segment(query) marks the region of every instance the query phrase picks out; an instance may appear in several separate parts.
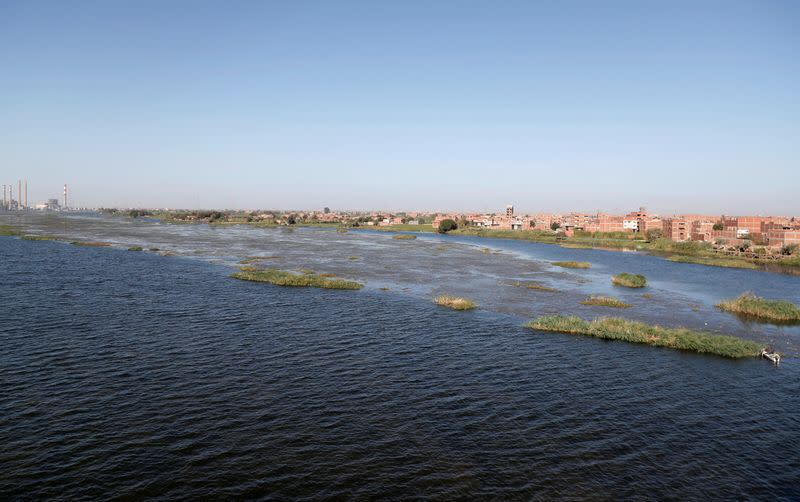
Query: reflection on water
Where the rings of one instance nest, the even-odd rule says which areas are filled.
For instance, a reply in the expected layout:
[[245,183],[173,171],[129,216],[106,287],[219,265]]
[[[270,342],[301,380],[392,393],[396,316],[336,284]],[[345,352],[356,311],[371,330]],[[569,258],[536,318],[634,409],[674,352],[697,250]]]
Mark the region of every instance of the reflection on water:
[[[108,241],[122,248],[137,245],[234,267],[245,257],[270,256],[269,266],[287,269],[310,269],[318,272],[331,273],[365,282],[368,289],[397,291],[423,299],[442,293],[470,297],[485,310],[514,315],[522,320],[541,314],[561,313],[592,317],[615,315],[671,326],[679,325],[753,339],[790,354],[800,352],[800,326],[779,326],[745,321],[715,308],[717,303],[748,290],[762,296],[800,303],[800,277],[757,271],[674,263],[647,254],[587,249],[575,249],[528,242],[419,233],[417,240],[395,240],[390,233],[362,230],[340,233],[335,230],[303,227],[261,229],[243,225],[225,226],[166,224],[154,220],[121,218],[93,215],[73,216],[32,214],[23,216],[0,215],[0,223],[16,223],[33,233],[50,234],[69,240]],[[621,272],[647,275],[649,287],[639,290],[611,286],[610,277]],[[634,306],[624,311],[580,304],[588,295],[611,295]],[[593,268],[586,270],[568,270],[549,265],[554,261],[589,261]],[[552,292],[514,286],[516,282],[528,282],[552,288]]]

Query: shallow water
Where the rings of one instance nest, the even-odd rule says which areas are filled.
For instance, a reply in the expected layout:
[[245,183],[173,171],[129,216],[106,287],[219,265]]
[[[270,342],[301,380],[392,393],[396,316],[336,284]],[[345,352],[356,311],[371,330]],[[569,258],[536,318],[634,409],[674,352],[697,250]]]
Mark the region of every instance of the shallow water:
[[[326,498],[403,499],[737,499],[796,500],[800,495],[800,363],[791,358],[777,368],[761,360],[733,360],[567,335],[536,333],[520,328],[519,316],[486,310],[460,313],[434,307],[424,294],[402,292],[400,280],[389,293],[370,287],[358,292],[284,288],[229,279],[230,267],[202,260],[0,237],[3,277],[0,304],[0,499],[199,498],[313,499]],[[481,271],[442,272],[446,281],[519,268],[577,288],[591,288],[622,255],[596,255],[590,276],[557,271],[512,249],[493,256],[450,240],[448,252]],[[320,239],[309,230],[288,235],[235,228],[268,251],[287,249]],[[370,248],[389,258],[399,245],[383,235],[330,235],[366,258]],[[217,230],[196,228],[198,242],[215,243]],[[434,237],[409,244],[425,249],[442,241]],[[662,280],[657,265],[647,269],[657,283]],[[194,243],[174,247],[191,256]],[[411,281],[426,274],[414,270],[403,277]],[[498,291],[518,291],[486,279]],[[221,246],[211,255],[228,262]],[[164,245],[183,241],[161,236]],[[557,247],[535,252],[562,253]]]
[[[34,214],[22,216],[0,215],[0,223],[15,223],[34,233],[55,235],[68,240],[106,241],[122,248],[139,245],[233,267],[246,256],[271,256],[263,265],[295,270],[304,269],[336,274],[365,282],[368,290],[387,289],[425,300],[442,293],[465,296],[477,301],[482,309],[517,316],[520,323],[539,315],[553,313],[575,314],[587,318],[615,315],[668,326],[682,326],[755,340],[790,355],[800,355],[800,325],[780,326],[746,320],[718,310],[714,305],[748,290],[765,297],[786,300],[800,304],[800,277],[754,270],[735,269],[675,263],[645,253],[566,248],[545,244],[510,240],[419,234],[417,240],[395,240],[390,233],[358,230],[340,234],[331,229],[303,228],[260,229],[245,225],[225,226],[163,224],[158,221],[88,215],[82,217]],[[619,272],[642,273],[648,278],[648,288],[632,289],[612,286],[611,277]],[[593,293],[618,297],[634,307],[624,310],[579,304]],[[552,261],[590,261],[592,269],[574,270],[551,266]],[[524,288],[527,280],[557,289],[554,293]]]

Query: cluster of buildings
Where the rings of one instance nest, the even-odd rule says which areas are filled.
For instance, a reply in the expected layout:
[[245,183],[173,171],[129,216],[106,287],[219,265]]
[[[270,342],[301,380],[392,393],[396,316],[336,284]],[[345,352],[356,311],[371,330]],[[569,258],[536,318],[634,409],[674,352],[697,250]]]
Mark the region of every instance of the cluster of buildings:
[[506,230],[533,230],[562,232],[567,236],[573,236],[577,231],[591,234],[602,233],[639,233],[650,237],[662,237],[676,241],[702,241],[737,245],[746,242],[764,246],[777,247],[800,243],[800,217],[700,215],[696,214],[676,215],[665,217],[649,213],[642,207],[624,215],[572,213],[566,215],[550,214],[516,215],[513,206],[508,205],[504,214],[457,214],[437,215],[431,223],[436,227],[443,220],[448,218],[467,226]]

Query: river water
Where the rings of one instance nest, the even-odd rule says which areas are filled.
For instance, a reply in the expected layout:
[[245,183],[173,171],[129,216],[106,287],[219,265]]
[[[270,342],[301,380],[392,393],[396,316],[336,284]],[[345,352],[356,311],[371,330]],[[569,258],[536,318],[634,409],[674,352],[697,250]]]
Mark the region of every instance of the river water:
[[[413,241],[399,241],[384,233],[165,224],[88,215],[79,217],[4,215],[0,222],[22,225],[28,232],[115,243],[115,248],[89,248],[0,237],[0,445],[0,495],[1,499],[200,498],[311,499],[329,498],[548,499],[556,498],[797,499],[800,495],[800,365],[797,358],[799,327],[749,323],[715,310],[713,304],[746,290],[800,303],[798,276],[680,264],[641,254],[569,249],[533,243],[423,235]],[[777,368],[761,360],[733,360],[574,336],[533,332],[519,327],[527,318],[552,311],[589,317],[609,314],[734,334],[772,344],[791,355]],[[267,255],[276,267],[335,273],[366,282],[362,291],[332,291],[275,287],[227,278],[240,258]],[[456,313],[431,305],[430,296],[443,292],[471,296],[482,306],[474,312]],[[611,287],[610,276],[621,271],[646,274],[651,285],[642,292]],[[587,294],[612,294],[635,305],[621,312],[578,304]],[[551,266],[553,260],[590,261],[592,269],[572,271]],[[515,281],[535,281],[558,289],[553,294],[514,286]],[[124,251],[132,244],[159,248],[176,256]]]

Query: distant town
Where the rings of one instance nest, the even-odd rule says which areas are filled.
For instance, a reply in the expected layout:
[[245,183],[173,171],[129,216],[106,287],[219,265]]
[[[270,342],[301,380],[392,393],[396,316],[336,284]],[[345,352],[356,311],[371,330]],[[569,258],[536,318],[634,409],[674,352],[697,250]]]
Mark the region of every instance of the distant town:
[[[649,213],[644,206],[623,215],[578,213],[558,214],[545,213],[529,214],[517,214],[513,205],[508,205],[501,213],[385,212],[333,211],[329,209],[306,211],[257,210],[249,211],[192,211],[152,209],[125,209],[131,216],[167,216],[167,219],[188,222],[203,222],[258,223],[275,225],[318,224],[333,224],[354,227],[377,227],[387,229],[408,230],[428,228],[439,229],[444,221],[451,220],[457,228],[528,232],[545,232],[571,237],[576,235],[609,236],[624,234],[638,234],[650,240],[667,239],[676,242],[696,241],[736,247],[759,246],[774,248],[800,245],[800,216],[777,216],[680,214],[665,216]],[[70,211],[67,184],[63,186],[63,199],[52,198],[29,205],[27,181],[19,180],[17,184],[4,184],[0,211]],[[100,208],[103,213],[118,213],[122,210]]]

